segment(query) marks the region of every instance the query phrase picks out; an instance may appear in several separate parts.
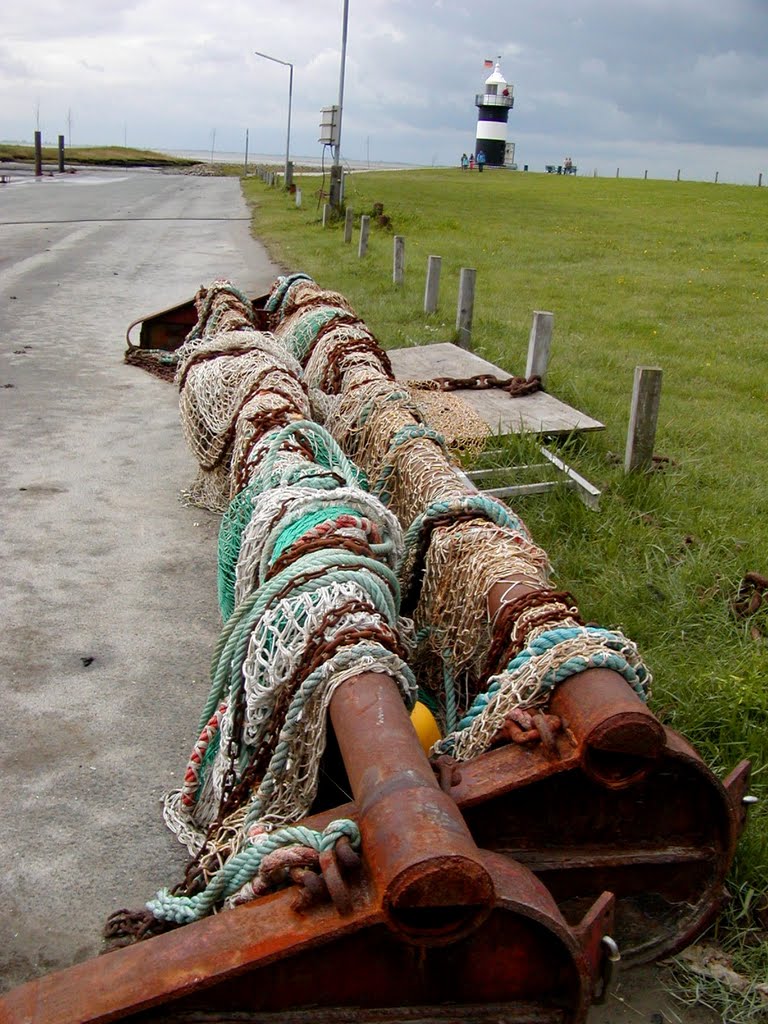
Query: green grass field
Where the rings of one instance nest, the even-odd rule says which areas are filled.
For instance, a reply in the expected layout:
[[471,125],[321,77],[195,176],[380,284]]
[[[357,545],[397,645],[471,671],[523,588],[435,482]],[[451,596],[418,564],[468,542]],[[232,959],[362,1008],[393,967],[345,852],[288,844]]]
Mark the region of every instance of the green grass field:
[[[317,177],[298,177],[304,203],[253,178],[243,184],[253,208],[253,230],[286,269],[307,271],[325,286],[343,292],[386,347],[453,340],[460,267],[478,271],[472,348],[508,371],[523,373],[533,309],[553,311],[555,326],[548,390],[607,424],[604,433],[568,443],[568,458],[604,492],[600,512],[588,512],[571,493],[515,503],[554,563],[558,584],[574,592],[585,618],[621,628],[637,641],[656,677],[652,706],[663,721],[684,733],[721,775],[746,756],[754,760],[754,793],[768,797],[768,604],[748,619],[737,619],[729,606],[746,571],[768,574],[765,515],[768,510],[768,343],[768,188],[486,172],[481,176],[456,169],[357,174],[347,177],[346,202],[359,215],[382,202],[391,227],[372,226],[368,255],[359,260],[356,240],[345,246],[340,221],[322,229]],[[759,804],[742,841],[731,884],[735,895],[730,921],[738,921],[738,933],[720,931],[741,965],[756,977],[768,977],[768,946],[763,928],[768,920],[768,812]],[[634,366],[657,365],[665,371],[656,451],[671,460],[663,473],[625,477],[622,468]],[[440,313],[427,317],[422,311],[426,265],[429,254],[443,257]],[[406,238],[406,282],[400,289],[392,284],[392,236],[396,233]]]
[[[196,161],[173,157],[152,151],[115,146],[65,148],[65,164],[109,166],[178,167],[192,166]],[[34,162],[34,147],[15,144],[0,144],[0,162]],[[42,160],[46,163],[58,164],[58,148],[53,146],[42,146]]]

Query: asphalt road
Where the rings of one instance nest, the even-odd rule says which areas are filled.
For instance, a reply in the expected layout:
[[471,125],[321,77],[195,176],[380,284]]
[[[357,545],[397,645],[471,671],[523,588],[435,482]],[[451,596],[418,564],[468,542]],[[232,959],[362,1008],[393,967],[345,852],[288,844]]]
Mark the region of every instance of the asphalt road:
[[180,881],[186,852],[162,825],[159,798],[180,781],[207,688],[208,663],[218,631],[215,572],[217,518],[181,503],[179,493],[193,479],[194,467],[181,436],[175,388],[123,363],[125,327],[136,317],[192,297],[199,285],[225,275],[256,295],[267,291],[278,271],[249,233],[248,214],[236,179],[174,176],[153,172],[82,171],[77,174],[0,186],[0,496],[2,502],[0,616],[4,628],[0,654],[0,990],[99,952],[104,921],[115,909],[140,907],[159,887]]

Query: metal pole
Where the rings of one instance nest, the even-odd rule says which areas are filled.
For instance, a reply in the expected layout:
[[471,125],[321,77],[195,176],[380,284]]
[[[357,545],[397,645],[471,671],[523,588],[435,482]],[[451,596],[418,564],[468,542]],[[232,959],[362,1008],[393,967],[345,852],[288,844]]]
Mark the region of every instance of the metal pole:
[[288,106],[286,148],[285,167],[285,184],[286,188],[290,185],[292,178],[290,163],[290,139],[293,83],[293,73],[294,65],[290,62],[279,59],[260,51],[252,51],[256,55],[289,68],[289,83]]
[[330,196],[331,202],[337,208],[341,206],[343,197],[342,174],[340,158],[341,148],[341,134],[345,73],[349,0],[344,0],[343,13],[342,38],[337,119],[336,134],[337,141],[333,149],[333,165],[331,171],[331,192]]
[[285,182],[287,188],[291,182],[290,163],[290,139],[291,121],[292,101],[293,79],[293,64],[289,63],[289,86],[288,111],[286,149],[285,170]]
[[341,140],[341,131],[343,107],[343,102],[345,78],[345,67],[346,59],[348,19],[349,0],[344,0],[343,15],[342,38],[338,103],[337,143],[334,154],[334,164],[340,164]]
[[246,129],[245,140],[245,148],[244,171],[244,175],[247,176],[248,170],[248,153],[249,133],[249,129]]

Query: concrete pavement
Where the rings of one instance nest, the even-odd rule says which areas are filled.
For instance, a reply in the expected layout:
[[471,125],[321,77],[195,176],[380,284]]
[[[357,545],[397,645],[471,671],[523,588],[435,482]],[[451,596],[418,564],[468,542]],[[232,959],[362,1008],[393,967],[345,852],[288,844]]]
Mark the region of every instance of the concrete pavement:
[[189,298],[200,284],[225,275],[255,294],[267,291],[278,271],[249,233],[248,213],[236,179],[172,176],[150,171],[81,171],[76,175],[15,183],[0,190],[0,475],[3,643],[0,647],[0,810],[4,827],[0,833],[0,990],[99,952],[104,919],[116,908],[139,908],[159,887],[179,881],[187,854],[161,823],[160,797],[180,782],[207,688],[208,663],[218,632],[214,551],[219,518],[181,504],[178,494],[193,479],[194,467],[181,436],[175,388],[123,363],[125,328],[135,317]]

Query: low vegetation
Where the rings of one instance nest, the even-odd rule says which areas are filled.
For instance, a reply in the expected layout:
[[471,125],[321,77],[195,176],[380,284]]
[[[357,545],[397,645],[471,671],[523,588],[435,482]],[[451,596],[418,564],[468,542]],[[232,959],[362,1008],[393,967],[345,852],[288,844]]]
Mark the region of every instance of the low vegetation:
[[[195,164],[194,160],[173,157],[152,151],[115,146],[109,147],[95,147],[85,147],[65,148],[65,161],[67,165],[84,165],[138,167],[187,167]],[[20,162],[33,163],[35,158],[34,146],[2,143],[0,147],[0,162]],[[58,165],[58,147],[50,146],[42,146],[42,159],[44,163]]]
[[[244,183],[256,234],[285,268],[305,270],[326,286],[344,293],[387,348],[454,339],[459,268],[477,270],[473,349],[508,371],[523,373],[532,310],[550,310],[556,318],[548,390],[606,424],[605,432],[565,443],[569,459],[604,491],[600,511],[587,511],[571,492],[515,503],[555,566],[558,584],[574,592],[587,619],[622,628],[638,642],[655,677],[652,707],[665,723],[684,733],[721,777],[743,758],[753,759],[753,793],[768,797],[768,595],[746,614],[736,599],[746,573],[768,574],[765,516],[768,506],[768,361],[768,251],[765,238],[768,189],[706,184],[433,170],[348,176],[345,200],[358,216],[383,203],[385,221],[373,222],[368,254],[359,260],[356,243],[344,245],[340,220],[321,227],[321,178],[298,177],[303,203],[252,178]],[[732,904],[717,934],[737,969],[761,980],[768,968],[768,814],[763,801],[753,811],[732,872]],[[655,473],[624,476],[622,464],[634,367],[656,365],[665,371],[656,452],[664,457]],[[426,261],[430,253],[443,258],[440,312],[429,317],[422,312]],[[407,275],[402,288],[392,285],[392,237],[394,233],[406,237]],[[738,1004],[719,1001],[725,1020],[738,1020]]]

